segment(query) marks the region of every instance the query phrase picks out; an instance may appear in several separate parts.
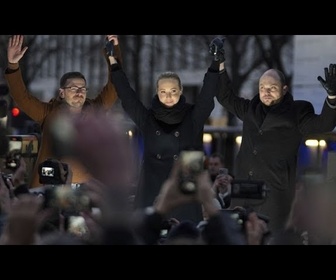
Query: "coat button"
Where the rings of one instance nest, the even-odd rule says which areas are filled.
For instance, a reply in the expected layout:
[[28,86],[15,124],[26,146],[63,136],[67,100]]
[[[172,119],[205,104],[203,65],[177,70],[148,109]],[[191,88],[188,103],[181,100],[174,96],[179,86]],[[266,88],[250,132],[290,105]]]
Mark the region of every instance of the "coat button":
[[248,174],[249,176],[253,176],[253,171],[249,171]]
[[161,159],[161,155],[159,154],[157,154],[156,157],[157,159]]
[[161,134],[159,130],[157,130],[156,133],[156,135],[160,136],[159,135]]
[[179,159],[178,158],[178,155],[174,155],[173,158],[175,160]]
[[181,134],[177,131],[174,133],[175,137],[179,137],[179,134]]
[[259,132],[260,136],[261,135],[263,134],[263,130],[260,129]]
[[253,151],[254,156],[255,155],[257,155],[257,150],[255,148]]

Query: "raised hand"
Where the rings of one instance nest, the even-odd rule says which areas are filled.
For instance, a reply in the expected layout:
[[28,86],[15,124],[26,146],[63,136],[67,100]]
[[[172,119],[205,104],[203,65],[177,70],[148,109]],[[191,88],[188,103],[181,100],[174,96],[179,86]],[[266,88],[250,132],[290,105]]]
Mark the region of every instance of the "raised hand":
[[225,51],[224,46],[225,38],[221,38],[217,37],[214,39],[213,39],[209,46],[209,50],[210,54],[214,56],[214,60],[217,61],[218,61],[221,63],[225,61]]
[[13,35],[13,36],[9,38],[9,40],[7,50],[7,54],[8,62],[11,63],[18,63],[23,56],[27,50],[28,48],[27,46],[23,47],[23,42],[24,36],[22,35]]
[[109,41],[112,41],[113,45],[117,45],[119,44],[118,37],[117,35],[106,35],[106,39]]
[[328,95],[331,96],[336,97],[336,64],[331,64],[330,63],[329,68],[324,68],[325,75],[325,79],[324,79],[320,76],[317,77],[318,80],[322,85],[327,92]]
[[118,37],[117,35],[106,35],[105,50],[106,54],[108,58],[108,61],[111,65],[116,63],[118,62],[114,56],[114,46],[116,46],[119,44]]

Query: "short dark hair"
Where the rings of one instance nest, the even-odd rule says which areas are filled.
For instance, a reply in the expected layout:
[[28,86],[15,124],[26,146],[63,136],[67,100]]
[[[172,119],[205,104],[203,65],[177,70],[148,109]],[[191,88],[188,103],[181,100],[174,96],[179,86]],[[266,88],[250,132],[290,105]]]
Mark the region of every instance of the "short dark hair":
[[209,158],[219,158],[221,163],[222,163],[223,167],[225,164],[225,159],[224,157],[221,153],[215,152],[211,154],[210,154]]
[[86,80],[85,77],[82,73],[74,71],[75,72],[68,72],[63,75],[60,80],[60,88],[64,88],[66,85],[66,83],[68,79],[79,78],[84,80],[86,84]]

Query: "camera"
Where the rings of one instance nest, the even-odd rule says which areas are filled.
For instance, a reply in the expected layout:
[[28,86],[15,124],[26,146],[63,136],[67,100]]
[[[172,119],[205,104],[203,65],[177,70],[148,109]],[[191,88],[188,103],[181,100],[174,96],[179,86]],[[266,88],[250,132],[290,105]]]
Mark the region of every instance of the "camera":
[[39,181],[41,184],[48,185],[61,185],[66,183],[69,172],[69,168],[67,164],[59,161],[55,159],[48,159],[43,162],[39,164],[38,169],[39,177]]
[[261,200],[266,198],[269,190],[266,186],[264,181],[260,180],[233,180],[231,183],[231,198],[255,199],[257,199]]
[[21,156],[26,157],[33,157],[37,156],[38,152],[39,139],[38,139],[36,135],[7,135],[9,142],[9,152],[16,150],[20,152]]
[[181,151],[180,156],[181,168],[179,176],[179,187],[181,192],[185,194],[191,194],[196,192],[197,188],[196,179],[197,175],[203,171],[204,167],[204,151],[189,150]]
[[44,191],[44,208],[57,208],[64,211],[68,215],[73,215],[77,214],[82,211],[90,210],[92,205],[89,196],[87,195],[83,186],[79,187],[74,187],[71,185],[60,185],[56,186],[48,186]]

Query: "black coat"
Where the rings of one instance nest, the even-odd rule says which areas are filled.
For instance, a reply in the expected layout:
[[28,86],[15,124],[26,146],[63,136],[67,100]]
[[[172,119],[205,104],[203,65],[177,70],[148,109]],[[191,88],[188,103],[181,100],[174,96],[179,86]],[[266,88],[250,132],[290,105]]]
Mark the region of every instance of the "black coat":
[[250,100],[239,97],[233,93],[231,82],[226,71],[221,76],[220,90],[217,98],[220,104],[224,106],[227,110],[243,121],[243,130],[241,146],[237,156],[235,178],[240,179],[264,180],[270,191],[265,203],[259,209],[269,216],[273,224],[283,224],[284,220],[287,218],[294,192],[297,168],[298,151],[304,135],[328,132],[332,131],[336,125],[336,112],[335,108],[325,101],[321,114],[315,114],[313,105],[309,101],[298,100],[294,101],[293,96],[289,93],[287,93],[281,103],[271,107],[263,120],[262,104],[259,98],[259,93]]
[[[151,108],[146,108],[139,99],[138,96],[131,87],[125,73],[120,69],[112,72],[112,78],[123,108],[141,131],[143,138],[144,147],[139,186],[136,198],[136,206],[141,208],[154,205],[153,203],[160,190],[163,183],[168,177],[172,168],[174,161],[178,159],[180,152],[185,149],[189,149],[204,150],[203,145],[203,133],[204,125],[209,117],[214,107],[214,97],[218,90],[218,84],[219,74],[208,71],[205,75],[202,88],[200,93],[197,97],[195,104],[189,105],[189,110],[182,121],[183,122],[173,125],[164,124],[156,119]],[[202,218],[202,213],[200,205],[196,204],[184,206],[180,211],[176,211],[171,215],[180,220],[187,219],[199,222]]]

